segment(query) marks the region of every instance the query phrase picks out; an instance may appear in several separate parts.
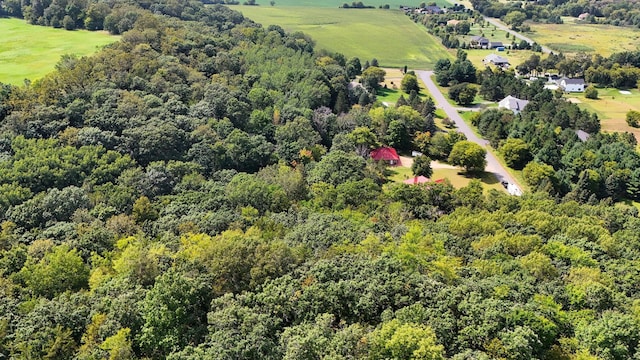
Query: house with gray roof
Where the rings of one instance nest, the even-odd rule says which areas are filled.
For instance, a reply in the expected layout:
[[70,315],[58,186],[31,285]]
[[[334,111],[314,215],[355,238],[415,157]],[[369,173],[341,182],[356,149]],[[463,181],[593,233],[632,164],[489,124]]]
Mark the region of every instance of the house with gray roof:
[[489,46],[489,41],[487,38],[480,36],[472,36],[470,39],[470,43],[471,47],[480,48],[485,48]]
[[483,60],[483,63],[487,66],[491,64],[497,66],[507,69],[509,67],[509,63],[507,59],[501,56],[494,54],[489,54],[491,55],[487,55]]
[[526,106],[530,102],[527,100],[519,99],[509,95],[498,103],[498,107],[510,110],[515,114],[520,113]]

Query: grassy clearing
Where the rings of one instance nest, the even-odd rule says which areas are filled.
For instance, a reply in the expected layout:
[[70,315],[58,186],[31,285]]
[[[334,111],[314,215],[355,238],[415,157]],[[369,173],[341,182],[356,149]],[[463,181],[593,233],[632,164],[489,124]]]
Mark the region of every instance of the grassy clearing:
[[[389,104],[395,104],[402,95],[407,99],[411,96],[400,89],[402,80],[404,76],[400,69],[384,68],[386,72],[384,84],[387,86],[377,91],[377,100]],[[418,82],[420,89],[418,95],[423,99],[430,95],[421,79],[418,76]]]
[[72,54],[80,56],[88,55],[96,51],[101,47],[120,39],[103,32],[75,31],[69,31],[47,27],[30,25],[23,20],[11,18],[0,18],[0,33],[3,37],[0,41],[0,82],[18,85],[23,83],[25,79],[35,80],[54,70],[56,64],[61,56],[65,54]]
[[493,42],[501,42],[505,45],[509,45],[513,42],[513,37],[505,31],[498,29],[495,25],[490,24],[484,27],[473,22],[470,31],[466,36],[462,37],[461,36],[461,40],[469,44],[472,36],[482,36],[488,39]]
[[[505,191],[505,190],[492,173],[483,173],[478,176],[467,176],[462,170],[456,169],[438,169],[433,169],[433,174],[431,178],[435,180],[445,178],[449,180],[454,187],[458,189],[468,185],[471,180],[477,179],[481,181],[485,192],[489,191],[491,189],[496,189],[500,191]],[[400,182],[414,177],[410,168],[399,166],[387,168],[391,174],[389,180],[396,182]]]
[[405,66],[414,69],[431,69],[438,59],[451,56],[434,37],[428,34],[425,28],[413,22],[401,11],[393,10],[320,8],[304,7],[276,7],[252,6],[233,6],[232,8],[242,12],[246,16],[263,25],[277,24],[289,31],[303,31],[312,37],[317,43],[317,48],[323,48],[330,51],[343,53],[347,57],[359,57],[362,63],[373,58],[378,59],[380,66],[398,68]]
[[[345,3],[351,4],[352,0],[274,0],[275,2],[274,7],[303,7],[326,8],[337,8]],[[417,7],[424,0],[363,0],[364,5],[377,7],[385,5],[389,5],[391,9],[398,9],[400,5]],[[265,7],[270,7],[270,0],[256,0],[256,3]],[[445,0],[434,0],[438,5],[447,7],[452,4]],[[358,11],[362,9],[351,9],[350,10]]]
[[[530,57],[534,52],[527,50],[507,50],[502,52],[498,52],[494,50],[480,49],[472,49],[468,50],[464,50],[467,52],[467,57],[473,64],[476,68],[480,69],[484,69],[486,67],[482,61],[486,56],[493,53],[499,55],[508,59],[510,64],[512,68],[522,63]],[[541,56],[541,58],[545,58],[546,56],[539,53],[535,53]],[[455,51],[452,51],[452,56],[455,56]]]
[[576,23],[574,18],[564,18],[565,24],[545,24],[529,23],[532,32],[525,34],[542,45],[545,45],[555,51],[561,51],[565,53],[588,52],[596,53],[604,56],[608,56],[615,52],[630,50],[636,50],[640,45],[640,30],[632,28],[603,25]]
[[636,139],[640,141],[640,129],[630,127],[626,122],[626,113],[630,110],[640,111],[640,91],[633,89],[628,90],[631,94],[621,94],[619,89],[610,88],[598,89],[599,99],[586,99],[583,93],[576,93],[565,96],[577,103],[579,107],[597,113],[601,121],[602,130],[612,132],[628,132],[633,133]]

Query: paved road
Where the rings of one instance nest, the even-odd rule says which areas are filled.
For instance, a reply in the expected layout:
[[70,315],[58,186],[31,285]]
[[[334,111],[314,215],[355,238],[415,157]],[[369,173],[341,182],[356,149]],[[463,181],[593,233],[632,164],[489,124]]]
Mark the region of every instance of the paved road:
[[[497,19],[488,17],[485,16],[484,19],[492,24],[498,28],[505,31],[522,40],[526,41],[530,44],[534,43],[534,40],[523,35],[522,34],[511,29],[506,25],[502,23]],[[551,49],[545,46],[542,46],[542,51],[545,53],[551,53],[552,51]]]
[[[417,75],[421,78],[428,90],[432,95],[437,106],[443,110],[449,118],[454,121],[459,132],[464,133],[468,140],[479,144],[485,148],[488,146],[488,141],[484,139],[479,138],[464,121],[457,112],[455,107],[448,103],[444,96],[440,91],[431,78],[433,71],[415,71]],[[505,181],[509,183],[517,185],[517,182],[501,164],[491,152],[487,151],[486,159],[487,163],[486,171],[494,173],[499,181]],[[519,186],[517,191],[520,191]]]

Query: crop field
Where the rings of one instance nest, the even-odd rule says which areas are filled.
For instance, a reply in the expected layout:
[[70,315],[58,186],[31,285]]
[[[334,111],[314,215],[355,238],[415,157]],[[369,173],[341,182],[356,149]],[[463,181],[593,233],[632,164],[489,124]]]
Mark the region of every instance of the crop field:
[[311,36],[316,42],[316,48],[323,48],[333,52],[343,53],[347,57],[357,56],[363,62],[376,58],[383,67],[399,68],[406,65],[411,69],[431,69],[437,60],[444,57],[452,57],[436,39],[427,33],[425,28],[413,22],[400,11],[394,10],[366,9],[352,9],[297,7],[275,7],[254,6],[232,6],[253,20],[266,26],[276,24],[289,31],[302,31]]
[[[326,8],[337,8],[345,3],[351,4],[353,0],[274,0],[274,7],[303,7]],[[362,1],[365,6],[371,6],[378,7],[388,5],[392,9],[398,9],[400,5],[416,7],[425,0],[357,0]],[[428,1],[433,2],[442,7],[452,5],[446,0]],[[256,4],[266,7],[270,7],[270,0],[256,0]]]
[[623,94],[617,89],[607,88],[598,90],[599,99],[586,99],[583,94],[575,94],[567,95],[568,98],[577,103],[579,107],[589,110],[598,114],[601,121],[601,126],[603,131],[618,132],[629,132],[633,133],[637,140],[640,141],[640,129],[631,127],[626,122],[626,113],[630,110],[640,111],[640,91],[633,89],[628,90],[631,94]]
[[111,36],[104,32],[70,31],[48,27],[30,25],[21,19],[7,18],[0,18],[0,62],[0,82],[19,85],[23,83],[25,79],[35,80],[52,71],[62,55],[67,54],[72,54],[80,56],[91,54],[104,45],[117,41],[119,37]]
[[533,23],[529,24],[533,31],[524,34],[537,42],[550,48],[555,51],[567,53],[575,53],[579,52],[596,53],[604,56],[608,56],[615,52],[627,50],[636,50],[640,45],[640,29],[604,25],[573,23],[573,18],[565,19],[565,24],[539,24]]

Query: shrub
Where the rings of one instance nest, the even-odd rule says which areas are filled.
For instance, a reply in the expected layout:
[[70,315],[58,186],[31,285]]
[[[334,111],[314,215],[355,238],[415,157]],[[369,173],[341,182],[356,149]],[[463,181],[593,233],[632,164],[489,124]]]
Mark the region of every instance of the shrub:
[[592,84],[585,89],[585,97],[589,99],[597,99],[598,97],[598,91]]

